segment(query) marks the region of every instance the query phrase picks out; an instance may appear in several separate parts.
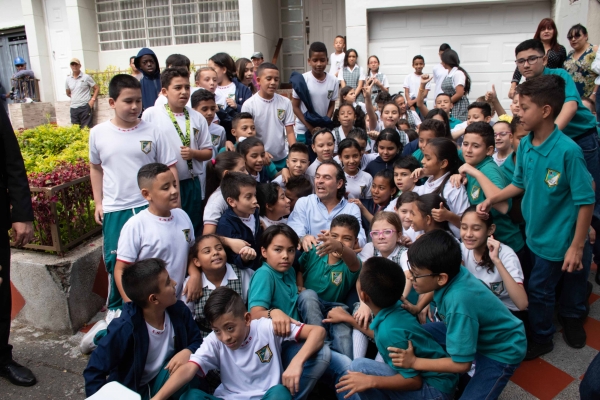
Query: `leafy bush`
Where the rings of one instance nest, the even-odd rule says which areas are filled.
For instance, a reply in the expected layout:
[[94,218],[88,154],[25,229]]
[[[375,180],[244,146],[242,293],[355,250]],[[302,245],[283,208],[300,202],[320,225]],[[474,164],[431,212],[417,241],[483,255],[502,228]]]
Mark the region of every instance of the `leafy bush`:
[[103,71],[89,70],[86,69],[85,73],[91,76],[99,87],[99,95],[108,95],[108,86],[110,81],[115,75],[120,74],[130,74],[132,69],[122,70],[118,69],[116,66],[110,65]]
[[48,173],[54,170],[58,166],[66,163],[75,164],[78,160],[89,161],[88,141],[89,137],[89,129],[85,128],[81,129],[77,124],[69,127],[60,127],[46,123],[35,128],[16,133],[21,149],[25,163],[25,166],[28,173]]

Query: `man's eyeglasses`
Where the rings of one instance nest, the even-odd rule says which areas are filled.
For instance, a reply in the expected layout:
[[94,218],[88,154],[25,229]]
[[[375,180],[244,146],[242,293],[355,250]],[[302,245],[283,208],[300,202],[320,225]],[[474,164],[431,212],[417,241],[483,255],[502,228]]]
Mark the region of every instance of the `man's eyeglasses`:
[[516,64],[520,66],[525,64],[525,62],[529,63],[529,65],[533,65],[533,64],[537,63],[538,59],[545,57],[543,56],[531,56],[527,58],[517,59],[515,62]]
[[500,132],[494,133],[495,138],[496,137],[503,137],[509,134],[511,134],[511,132],[507,131],[502,131],[504,132]]
[[373,238],[383,236],[387,238],[391,236],[393,233],[398,232],[395,230],[388,229],[384,230],[376,231],[371,231],[370,234],[371,238]]
[[579,39],[581,36],[581,34],[579,33],[576,34],[567,36],[567,39],[570,41],[574,39]]
[[435,273],[420,275],[416,275],[410,265],[410,263],[407,259],[407,263],[408,269],[412,276],[415,281],[419,278],[427,277],[432,276],[436,276],[440,275],[439,273]]

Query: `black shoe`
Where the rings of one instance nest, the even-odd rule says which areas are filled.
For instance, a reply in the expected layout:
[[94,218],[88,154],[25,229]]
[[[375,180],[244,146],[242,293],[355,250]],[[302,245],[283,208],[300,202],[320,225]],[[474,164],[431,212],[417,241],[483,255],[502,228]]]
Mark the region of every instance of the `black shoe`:
[[0,367],[0,376],[7,378],[10,382],[16,385],[21,386],[31,386],[36,385],[37,381],[33,373],[27,368],[21,365],[16,362],[11,360],[10,362]]
[[552,351],[554,347],[553,342],[551,341],[547,343],[537,343],[532,340],[528,340],[527,350],[526,355],[524,360],[527,361],[532,360],[539,357]]
[[583,327],[583,322],[581,318],[575,318],[563,317],[559,315],[558,318],[559,321],[563,327],[563,337],[565,341],[570,347],[575,348],[583,348],[586,344],[587,335]]

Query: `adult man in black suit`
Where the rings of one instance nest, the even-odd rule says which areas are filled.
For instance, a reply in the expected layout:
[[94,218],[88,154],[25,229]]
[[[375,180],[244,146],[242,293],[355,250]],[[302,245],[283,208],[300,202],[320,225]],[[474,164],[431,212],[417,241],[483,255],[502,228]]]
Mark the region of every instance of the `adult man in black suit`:
[[23,386],[33,386],[36,382],[36,378],[29,369],[16,363],[12,358],[12,347],[9,343],[11,316],[10,261],[10,251],[8,231],[12,226],[13,240],[17,246],[22,246],[30,242],[33,238],[33,213],[29,186],[23,160],[17,140],[7,114],[0,106],[0,264],[2,268],[0,274],[2,281],[0,285],[0,375],[10,380],[13,384]]

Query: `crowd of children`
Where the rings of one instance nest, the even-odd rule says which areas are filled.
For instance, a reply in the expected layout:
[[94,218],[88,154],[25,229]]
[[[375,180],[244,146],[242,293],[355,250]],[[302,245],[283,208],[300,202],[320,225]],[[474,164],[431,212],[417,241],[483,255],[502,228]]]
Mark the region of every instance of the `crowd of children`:
[[90,159],[96,221],[103,226],[105,263],[110,279],[107,316],[83,337],[81,350],[92,355],[84,373],[87,396],[96,393],[106,382],[117,381],[147,399],[307,399],[312,392],[323,398],[356,399],[496,399],[522,361],[534,359],[553,350],[555,302],[566,344],[577,349],[587,344],[583,323],[589,310],[591,248],[589,234],[600,229],[598,136],[593,115],[584,105],[566,71],[547,69],[543,43],[530,39],[518,45],[514,56],[525,81],[517,87],[509,116],[493,90],[469,104],[470,77],[461,67],[457,53],[444,43],[440,48],[441,63],[434,68],[436,88],[428,109],[432,77],[424,74],[425,58],[413,57],[414,71],[404,82],[405,94],[391,95],[377,55],[367,57],[368,73],[358,65],[358,53],[337,36],[330,58],[325,43],[311,43],[308,58],[311,71],[291,74],[292,100],[279,94],[280,70],[268,61],[255,67],[256,94],[241,83],[231,56],[218,52],[191,78],[187,57],[173,54],[159,76],[156,56],[148,49],[140,50],[141,83],[132,76],[116,75],[109,84],[110,104],[116,116],[90,130]]

